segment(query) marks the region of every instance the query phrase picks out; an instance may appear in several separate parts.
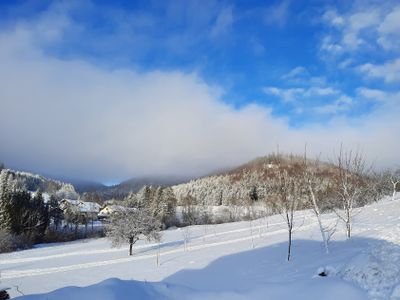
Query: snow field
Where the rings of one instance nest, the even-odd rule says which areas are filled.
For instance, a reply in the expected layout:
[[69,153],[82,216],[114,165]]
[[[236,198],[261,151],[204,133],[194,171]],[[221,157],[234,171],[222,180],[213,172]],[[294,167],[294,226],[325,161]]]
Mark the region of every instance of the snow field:
[[[393,201],[385,200],[363,208],[355,218],[353,238],[348,241],[344,238],[344,230],[339,226],[331,244],[331,254],[325,255],[316,220],[309,210],[296,213],[292,261],[285,262],[287,231],[282,216],[273,216],[249,222],[240,222],[217,225],[191,226],[187,252],[184,251],[182,229],[173,229],[165,231],[160,245],[141,242],[134,246],[135,255],[129,258],[127,246],[122,248],[112,248],[106,239],[95,239],[40,247],[30,250],[0,255],[1,284],[11,286],[11,295],[15,297],[25,293],[27,299],[88,299],[88,294],[98,299],[132,299],[133,294],[139,299],[308,299],[317,296],[321,299],[400,299],[400,199]],[[327,277],[315,276],[320,268],[330,270]],[[336,217],[332,214],[323,215],[324,222],[333,222]],[[160,246],[160,265],[156,267],[156,254]],[[35,296],[31,294],[46,293],[62,288],[49,294]]]

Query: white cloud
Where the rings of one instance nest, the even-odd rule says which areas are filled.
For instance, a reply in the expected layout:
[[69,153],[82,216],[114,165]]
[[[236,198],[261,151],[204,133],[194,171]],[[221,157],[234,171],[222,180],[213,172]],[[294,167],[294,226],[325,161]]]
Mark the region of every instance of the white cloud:
[[[310,155],[322,152],[329,156],[341,142],[350,147],[363,146],[370,159],[379,158],[380,165],[398,163],[399,138],[398,105],[383,106],[373,114],[357,119],[357,125],[345,118],[337,118],[323,125],[313,124],[306,128],[292,129],[285,118],[274,117],[269,108],[253,104],[236,110],[221,100],[223,90],[205,83],[197,74],[178,72],[137,72],[131,69],[119,69],[109,70],[78,59],[62,60],[42,52],[41,43],[47,43],[37,38],[36,24],[19,24],[15,29],[0,32],[0,157],[7,165],[73,177],[104,180],[152,174],[201,174],[222,167],[235,165],[275,150],[277,144],[287,152],[302,153],[305,141],[310,145]],[[320,87],[293,90],[287,94],[288,99],[300,93],[320,94],[332,94],[340,98],[335,89]],[[265,90],[280,95],[286,95],[282,89],[271,87]],[[60,34],[56,32],[49,37],[56,38]],[[343,106],[347,99],[342,99]]]
[[331,87],[311,87],[305,92],[305,96],[310,96],[308,97],[315,96],[326,96],[330,95],[339,94],[340,92],[340,91]]
[[361,87],[357,89],[357,94],[364,98],[370,99],[382,102],[387,100],[389,98],[387,93],[381,90],[377,89],[373,89],[365,87]]
[[214,25],[212,29],[211,30],[211,35],[215,37],[225,33],[229,31],[231,29],[234,19],[233,14],[233,10],[231,6],[227,7],[222,9],[222,10],[217,17]]
[[378,43],[383,47],[387,49],[395,48],[399,49],[400,47],[400,6],[395,7],[389,14],[387,14],[383,21],[378,28],[380,35],[378,39]]
[[359,70],[367,77],[382,79],[388,83],[400,82],[400,58],[385,63],[380,65],[368,63],[360,66]]
[[286,24],[289,15],[289,11],[290,1],[288,0],[283,0],[278,4],[269,6],[266,10],[264,15],[264,19],[265,23],[282,27]]
[[379,23],[379,13],[375,11],[368,11],[366,12],[358,12],[351,15],[346,19],[342,17],[344,25],[342,33],[343,33],[340,43],[341,45],[341,49],[350,50],[356,50],[362,45],[366,43],[365,39],[361,36],[361,31],[372,27],[376,27]]
[[263,55],[265,52],[265,48],[261,42],[257,39],[255,38],[251,38],[250,40],[250,44],[252,48],[254,54],[260,56],[258,55]]
[[303,88],[284,88],[270,87],[266,87],[263,89],[265,93],[274,95],[279,97],[285,102],[293,102],[297,100],[299,95],[300,95],[306,92]]
[[380,32],[386,34],[397,34],[398,36],[400,29],[400,6],[396,6],[389,14],[387,14],[383,22],[380,24],[379,29]]
[[341,95],[337,100],[332,103],[320,106],[318,106],[313,109],[316,113],[321,114],[336,114],[344,111],[348,111],[353,103],[353,99],[346,95]]
[[296,79],[299,77],[309,76],[307,69],[301,66],[297,66],[291,70],[286,74],[281,77],[283,79]]
[[400,47],[398,40],[400,29],[400,6],[390,5],[383,5],[379,6],[365,5],[360,6],[354,5],[354,9],[349,12],[339,15],[336,10],[329,10],[322,16],[322,21],[335,30],[324,36],[321,43],[321,50],[334,55],[346,53],[351,53],[367,47],[372,47],[379,46],[388,49]]
[[332,36],[328,35],[324,37],[323,38],[321,44],[321,50],[328,53],[333,55],[337,55],[343,53],[343,46],[338,43],[339,42],[333,41],[333,40]]
[[324,13],[322,19],[326,22],[332,25],[332,26],[339,27],[343,26],[345,23],[345,21],[343,17],[339,15],[338,14],[336,10],[334,10],[330,9]]
[[348,26],[350,27],[347,29],[356,33],[364,29],[375,26],[380,23],[380,15],[378,11],[372,10],[371,11],[367,11],[359,12],[352,14],[348,19]]
[[308,86],[326,86],[326,78],[323,76],[312,76],[308,70],[305,67],[301,66],[297,66],[289,71],[289,72],[280,77],[282,78],[281,79],[293,84]]
[[263,91],[267,94],[273,95],[279,97],[282,101],[286,103],[290,103],[296,106],[297,111],[304,112],[306,108],[299,109],[306,104],[303,103],[303,101],[312,98],[326,97],[334,95],[340,95],[345,96],[340,91],[331,87],[326,87],[312,86],[305,88],[294,87],[290,88],[281,88],[271,86],[263,88]]
[[350,66],[352,65],[353,61],[353,60],[349,58],[347,59],[346,59],[342,61],[338,64],[338,68],[341,69],[345,69]]
[[306,68],[301,66],[297,66],[281,77],[283,79],[292,84],[292,87],[286,88],[281,88],[270,86],[263,89],[266,94],[273,95],[279,98],[283,102],[292,106],[293,110],[298,114],[308,113],[324,115],[335,115],[349,111],[352,108],[353,100],[342,91],[327,84],[325,76],[312,76]]
[[333,42],[333,36],[329,35],[325,36],[321,46],[323,50],[336,54],[345,51],[353,51],[357,49],[366,42],[365,41],[362,35],[362,31],[369,28],[378,26],[380,20],[380,16],[378,11],[373,10],[356,12],[349,15],[338,15],[336,11],[332,10],[329,10],[323,15],[322,20],[339,31],[340,35]]

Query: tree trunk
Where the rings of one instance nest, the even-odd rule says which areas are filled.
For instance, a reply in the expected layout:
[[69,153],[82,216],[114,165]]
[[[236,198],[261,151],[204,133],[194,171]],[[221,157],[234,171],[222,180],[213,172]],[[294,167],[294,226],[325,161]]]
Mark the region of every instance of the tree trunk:
[[156,266],[158,267],[160,264],[160,244],[159,242],[157,246],[156,259]]
[[350,220],[347,220],[346,223],[346,230],[347,238],[350,238],[351,236],[351,225]]
[[292,236],[292,229],[290,228],[289,227],[288,236],[289,234],[288,239],[288,253],[287,260],[290,261],[291,252]]
[[352,201],[346,208],[346,214],[347,218],[346,219],[346,224],[347,238],[350,238],[351,236],[351,231],[352,213],[352,208],[353,206]]
[[250,220],[250,228],[251,240],[251,244],[253,250],[255,247],[254,241],[253,232],[252,220]]
[[309,184],[309,189],[311,196],[314,208],[314,211],[316,215],[320,230],[323,240],[325,248],[327,255],[329,252],[328,241],[326,237],[325,231],[322,224],[321,215],[316,200],[315,195],[311,186]]
[[133,238],[129,238],[129,255],[132,256],[133,250]]

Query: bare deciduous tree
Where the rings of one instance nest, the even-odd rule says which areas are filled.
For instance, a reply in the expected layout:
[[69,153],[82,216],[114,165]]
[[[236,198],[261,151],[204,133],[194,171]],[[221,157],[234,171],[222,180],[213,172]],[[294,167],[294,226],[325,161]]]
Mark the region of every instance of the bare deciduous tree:
[[304,188],[306,192],[306,197],[317,219],[320,231],[324,245],[326,253],[329,254],[329,241],[331,237],[334,233],[336,229],[336,225],[332,226],[324,225],[322,220],[321,213],[320,203],[322,198],[327,196],[329,188],[325,178],[322,176],[321,167],[319,159],[311,161],[307,160],[307,156],[305,152],[304,158],[303,169],[303,180]]
[[337,168],[337,174],[335,179],[337,198],[336,196],[337,204],[342,208],[339,210],[335,209],[335,212],[340,219],[345,223],[346,229],[346,233],[347,239],[351,237],[352,228],[354,213],[354,209],[358,206],[364,204],[369,196],[370,188],[367,178],[371,171],[371,167],[367,166],[366,160],[361,152],[357,151],[344,151],[341,145],[340,151],[336,158],[335,164]]
[[128,209],[116,212],[111,217],[110,222],[107,226],[106,231],[107,236],[112,242],[115,247],[125,243],[129,243],[129,255],[132,255],[132,250],[133,246],[142,236],[150,240],[159,240],[159,231],[161,227],[159,220],[143,209]]
[[191,235],[190,230],[190,229],[188,226],[183,228],[182,233],[184,244],[184,250],[186,253],[187,249],[188,251],[187,244],[189,241]]
[[294,213],[298,208],[301,201],[302,195],[302,187],[300,178],[295,174],[299,174],[297,168],[298,166],[294,164],[291,157],[291,169],[287,169],[279,164],[277,172],[277,182],[275,185],[274,192],[276,199],[275,203],[274,201],[275,208],[284,218],[287,225],[288,233],[288,248],[287,259],[289,262],[291,255],[292,240],[292,236],[294,225]]
[[155,241],[157,242],[156,257],[156,266],[159,267],[161,263],[160,263],[161,247],[162,238],[160,234],[156,237]]
[[398,169],[396,170],[391,172],[390,175],[390,181],[392,185],[393,190],[392,191],[392,200],[396,199],[395,198],[396,193],[398,189],[398,186],[400,186],[400,169]]

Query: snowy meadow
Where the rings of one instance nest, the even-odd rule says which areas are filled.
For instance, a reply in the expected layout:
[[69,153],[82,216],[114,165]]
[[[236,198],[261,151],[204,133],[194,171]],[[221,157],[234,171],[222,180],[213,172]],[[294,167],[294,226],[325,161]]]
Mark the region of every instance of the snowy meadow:
[[[141,241],[134,247],[134,256],[127,256],[128,247],[112,248],[107,239],[95,239],[59,244],[38,246],[34,249],[0,255],[1,284],[11,287],[10,296],[20,299],[202,299],[285,299],[310,299],[315,296],[321,299],[400,299],[400,221],[398,213],[400,206],[400,197],[393,200],[389,197],[361,209],[355,218],[353,238],[346,239],[344,228],[339,227],[330,243],[330,254],[325,252],[316,218],[310,210],[296,212],[292,258],[290,262],[286,261],[287,235],[286,223],[280,214],[251,221],[212,225],[190,226],[187,247],[184,246],[184,228],[179,228],[162,231],[162,241],[158,244]],[[323,221],[328,222],[336,218],[335,214],[323,214]]]

